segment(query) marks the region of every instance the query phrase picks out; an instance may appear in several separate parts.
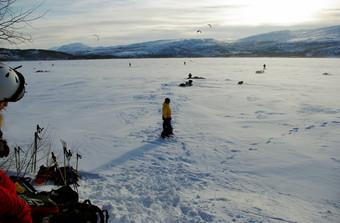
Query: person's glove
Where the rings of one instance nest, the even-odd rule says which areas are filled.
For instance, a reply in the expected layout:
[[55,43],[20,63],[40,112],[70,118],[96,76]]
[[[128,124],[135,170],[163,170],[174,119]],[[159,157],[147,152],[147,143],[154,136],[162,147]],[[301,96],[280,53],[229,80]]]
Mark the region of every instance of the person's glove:
[[10,150],[6,140],[2,139],[0,139],[0,158],[7,157],[9,154],[9,150]]
[[7,157],[9,154],[9,150],[10,150],[6,140],[5,140],[2,138],[3,134],[1,130],[0,131],[0,158]]

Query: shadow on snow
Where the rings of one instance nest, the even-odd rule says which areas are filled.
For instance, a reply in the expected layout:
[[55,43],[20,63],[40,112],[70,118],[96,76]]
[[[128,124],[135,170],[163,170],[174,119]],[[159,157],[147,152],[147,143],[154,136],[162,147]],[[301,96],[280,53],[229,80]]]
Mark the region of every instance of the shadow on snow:
[[91,172],[98,172],[107,170],[111,168],[112,167],[120,165],[136,157],[137,157],[143,153],[154,149],[160,146],[160,140],[163,140],[161,139],[157,139],[153,141],[152,141],[147,144],[135,149],[128,152],[121,156],[102,165],[92,170]]

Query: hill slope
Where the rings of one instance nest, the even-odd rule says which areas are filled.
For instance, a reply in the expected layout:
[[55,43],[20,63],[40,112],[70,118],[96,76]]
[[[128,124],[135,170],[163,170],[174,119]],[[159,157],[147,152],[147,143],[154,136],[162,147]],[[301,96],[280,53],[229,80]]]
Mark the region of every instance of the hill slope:
[[60,47],[58,50],[72,54],[91,57],[97,56],[126,58],[171,57],[232,57],[230,56],[243,57],[245,56],[250,57],[266,56],[283,57],[340,57],[340,26],[334,26],[315,29],[290,31],[290,30],[266,33],[241,39],[233,43],[224,42],[211,39],[192,39],[170,40],[163,40],[140,43],[122,46],[102,47],[79,50],[79,47],[74,48],[70,45]]
[[263,42],[267,41],[276,42],[329,42],[338,42],[340,39],[340,26],[330,26],[332,27],[327,27],[315,29],[305,29],[292,31],[288,30],[273,32],[252,36],[240,39],[239,42]]
[[81,43],[75,43],[53,48],[46,55],[46,51],[40,50],[36,50],[26,51],[24,55],[21,51],[15,50],[0,50],[0,60],[44,60],[67,59],[92,59],[115,58],[163,58],[200,57],[340,57],[340,26],[334,26],[315,29],[290,31],[289,30],[273,32],[247,37],[232,43],[210,39],[188,39],[160,40],[126,45],[103,47],[93,47],[87,46]]

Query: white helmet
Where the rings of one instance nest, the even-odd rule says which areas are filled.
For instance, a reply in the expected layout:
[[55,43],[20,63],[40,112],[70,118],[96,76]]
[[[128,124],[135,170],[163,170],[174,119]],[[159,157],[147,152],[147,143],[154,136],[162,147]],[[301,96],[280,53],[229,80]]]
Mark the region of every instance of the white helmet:
[[2,63],[0,63],[0,102],[14,102],[19,100],[24,96],[25,92],[25,80],[22,74],[15,70],[18,68],[13,69]]

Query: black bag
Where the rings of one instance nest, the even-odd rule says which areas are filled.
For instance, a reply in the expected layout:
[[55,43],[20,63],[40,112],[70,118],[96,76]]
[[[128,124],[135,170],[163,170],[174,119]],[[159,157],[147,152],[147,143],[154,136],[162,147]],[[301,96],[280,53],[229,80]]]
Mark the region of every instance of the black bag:
[[73,222],[82,223],[96,223],[98,222],[103,223],[107,223],[108,221],[109,216],[107,211],[105,210],[102,211],[98,206],[94,205],[93,206],[89,200],[85,200],[83,203],[75,202],[64,204],[59,205],[59,213],[54,216],[53,217],[51,222],[54,223],[60,222],[65,223],[75,223]]
[[18,197],[26,201],[26,202],[30,207],[32,211],[32,214],[36,213],[43,214],[50,214],[57,213],[58,211],[58,207],[56,203],[52,200],[46,196],[41,194],[18,194]]
[[44,218],[52,215],[57,213],[58,211],[58,207],[56,203],[45,195],[46,194],[38,194],[37,190],[32,186],[31,182],[31,178],[27,177],[22,177],[10,176],[10,178],[14,183],[18,183],[24,190],[25,191],[21,194],[16,195],[23,200],[30,206],[31,210],[31,215],[34,223],[42,222],[46,222]]
[[47,197],[43,195],[39,194],[34,194],[28,193],[30,194],[18,194],[18,197],[22,199],[30,206],[31,210],[31,214],[33,222],[36,223],[48,222],[50,221],[46,221],[55,214],[57,214],[59,209],[56,203]]
[[58,205],[73,202],[78,202],[79,200],[79,196],[77,192],[73,190],[70,186],[66,185],[67,186],[63,186],[55,190],[52,189],[50,192],[42,192],[38,194],[43,194],[58,204]]

